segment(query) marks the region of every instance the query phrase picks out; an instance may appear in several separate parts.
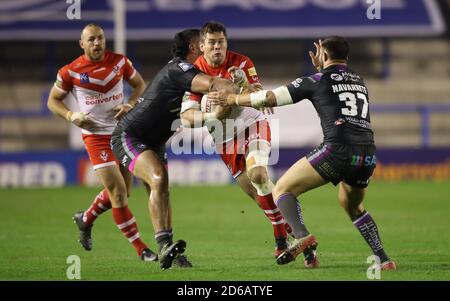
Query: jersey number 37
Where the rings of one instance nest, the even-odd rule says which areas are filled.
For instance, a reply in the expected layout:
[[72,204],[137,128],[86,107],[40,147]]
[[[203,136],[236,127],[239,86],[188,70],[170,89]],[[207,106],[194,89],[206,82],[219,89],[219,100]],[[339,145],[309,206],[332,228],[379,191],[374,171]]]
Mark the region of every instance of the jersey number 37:
[[361,115],[359,115],[363,118],[367,118],[368,108],[368,103],[366,95],[362,93],[357,92],[359,93],[344,92],[344,93],[339,94],[339,99],[340,101],[344,101],[346,106],[345,108],[341,108],[341,113],[346,116],[356,116],[358,115],[358,111],[357,100],[359,100],[363,101],[362,109],[361,111]]

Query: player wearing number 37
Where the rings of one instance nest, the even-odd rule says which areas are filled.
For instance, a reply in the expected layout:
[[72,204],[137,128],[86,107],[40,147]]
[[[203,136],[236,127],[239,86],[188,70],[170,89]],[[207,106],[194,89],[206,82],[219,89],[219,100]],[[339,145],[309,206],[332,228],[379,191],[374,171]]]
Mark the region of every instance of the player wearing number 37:
[[349,47],[348,41],[340,37],[331,37],[315,43],[316,53],[309,52],[313,64],[319,72],[311,76],[299,78],[289,84],[270,91],[264,90],[247,94],[238,95],[222,92],[209,92],[208,97],[213,104],[228,105],[251,106],[255,108],[289,105],[308,98],[314,106],[320,118],[324,139],[322,144],[292,166],[288,170],[278,181],[273,191],[273,196],[286,221],[292,228],[295,239],[288,249],[277,258],[277,264],[286,264],[294,260],[306,248],[317,245],[317,239],[311,235],[305,225],[298,197],[305,192],[331,182],[339,187],[338,199],[341,205],[374,253],[380,259],[379,266],[382,270],[396,270],[396,264],[389,259],[382,245],[378,229],[372,217],[364,208],[362,203],[371,177],[376,166],[375,146],[370,121],[368,92],[362,78],[347,66]]

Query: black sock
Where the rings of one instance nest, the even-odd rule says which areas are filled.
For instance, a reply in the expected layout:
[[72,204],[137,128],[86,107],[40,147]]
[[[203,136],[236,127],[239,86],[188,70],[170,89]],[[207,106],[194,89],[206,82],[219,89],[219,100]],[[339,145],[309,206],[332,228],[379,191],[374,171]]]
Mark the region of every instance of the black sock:
[[365,210],[361,215],[352,221],[359,231],[365,240],[372,250],[374,254],[380,258],[381,263],[385,262],[389,260],[389,258],[385,252],[380,238],[378,228],[370,214]]

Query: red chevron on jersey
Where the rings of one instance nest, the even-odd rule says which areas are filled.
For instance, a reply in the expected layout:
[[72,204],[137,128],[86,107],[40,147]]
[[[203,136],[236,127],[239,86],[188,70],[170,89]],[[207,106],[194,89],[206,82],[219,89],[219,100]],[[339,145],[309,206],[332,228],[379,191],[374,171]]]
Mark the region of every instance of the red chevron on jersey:
[[114,115],[111,110],[115,106],[124,102],[123,87],[123,79],[128,80],[132,78],[136,72],[131,63],[125,56],[106,51],[104,59],[99,62],[91,62],[84,54],[58,71],[56,87],[64,92],[69,92],[73,94],[82,112],[89,112],[91,117],[98,125],[100,129],[90,132],[82,129],[83,134],[111,134],[115,126],[116,122],[113,118]]
[[58,71],[58,76],[62,83],[62,89],[68,92],[72,89],[74,85],[82,88],[104,93],[108,92],[113,87],[117,84],[117,82],[123,79],[127,80],[134,75],[135,71],[128,59],[124,56],[107,51],[105,53],[105,58],[100,62],[92,62],[87,59],[85,55],[79,57],[71,63],[65,66]]

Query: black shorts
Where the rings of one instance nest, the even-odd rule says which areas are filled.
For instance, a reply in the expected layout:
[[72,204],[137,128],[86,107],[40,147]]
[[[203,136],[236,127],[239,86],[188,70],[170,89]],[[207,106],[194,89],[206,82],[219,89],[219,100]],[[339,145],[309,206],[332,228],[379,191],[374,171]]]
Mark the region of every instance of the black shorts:
[[111,148],[117,159],[119,160],[120,164],[127,168],[132,174],[133,172],[135,163],[140,154],[147,150],[151,150],[155,152],[158,156],[162,163],[167,166],[167,154],[165,150],[165,145],[152,146],[148,145],[144,142],[139,139],[130,136],[124,131],[114,131],[111,138]]
[[362,188],[366,188],[368,184],[376,166],[376,157],[375,153],[376,149],[375,145],[371,144],[367,145],[356,145],[326,144],[323,143],[317,148],[310,152],[306,157],[315,170],[326,180],[330,181],[335,185],[342,181],[353,187]]

